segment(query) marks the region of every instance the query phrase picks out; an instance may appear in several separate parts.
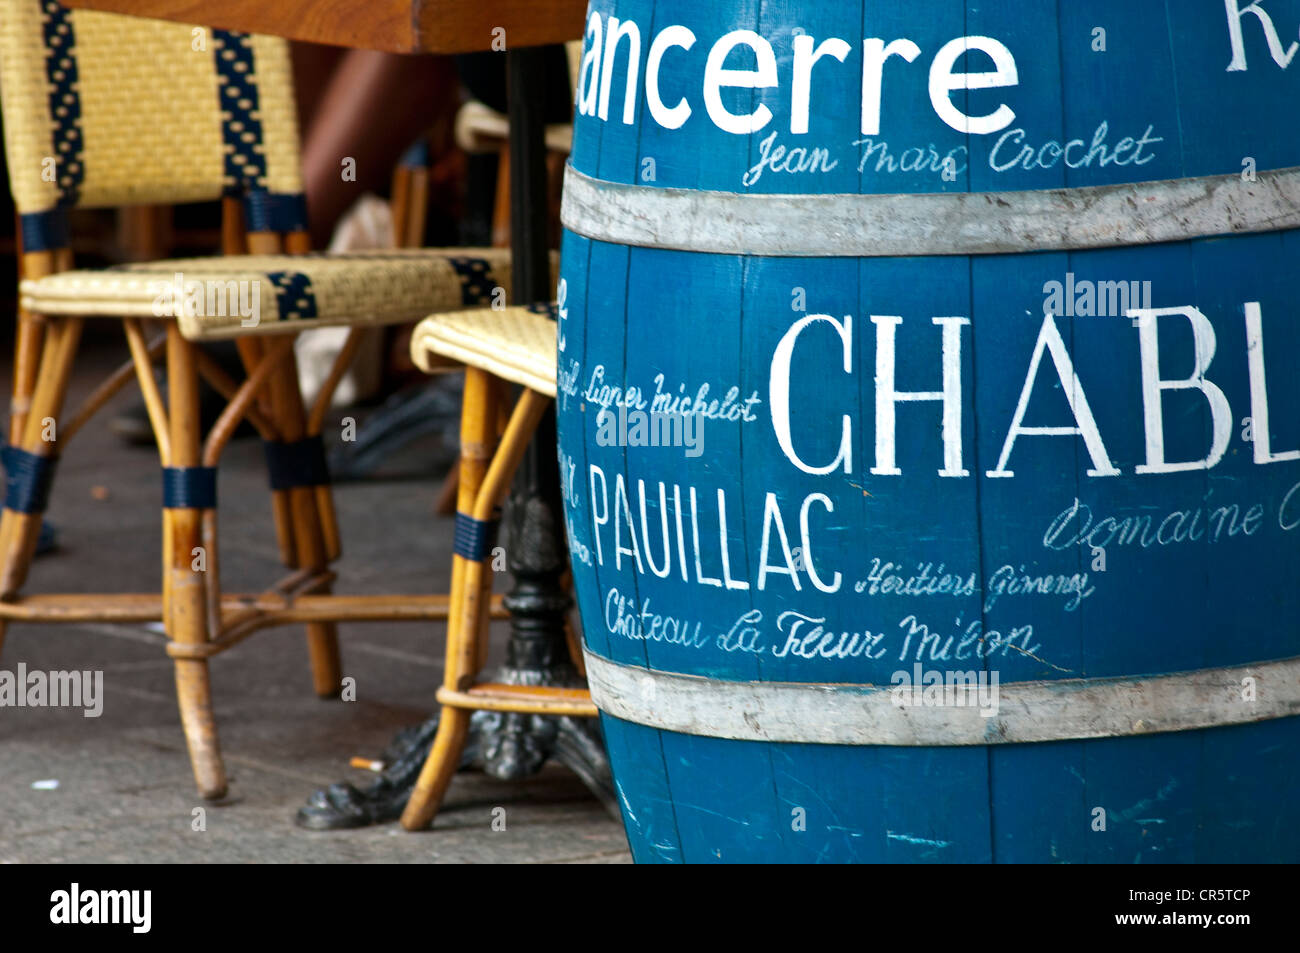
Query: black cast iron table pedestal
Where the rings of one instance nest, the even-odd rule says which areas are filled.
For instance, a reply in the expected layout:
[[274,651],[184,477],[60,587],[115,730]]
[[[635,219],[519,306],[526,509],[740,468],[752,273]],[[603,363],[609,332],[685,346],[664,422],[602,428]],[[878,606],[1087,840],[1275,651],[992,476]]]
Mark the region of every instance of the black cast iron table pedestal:
[[[554,409],[543,419],[520,469],[506,510],[507,563],[515,586],[504,601],[512,617],[506,664],[490,680],[507,684],[570,686],[582,683],[568,656],[563,622],[572,602],[560,582],[566,563]],[[521,48],[508,51],[511,211],[514,303],[549,302],[553,297],[548,254],[548,219],[542,91],[547,88],[545,48]],[[481,767],[488,775],[503,780],[519,780],[535,774],[550,757],[572,769],[616,817],[618,812],[608,763],[595,719],[481,711],[474,715],[461,767]],[[298,825],[318,830],[358,827],[399,818],[437,731],[438,714],[427,721],[399,732],[383,755],[385,767],[378,781],[363,790],[345,782],[315,792],[297,814]]]

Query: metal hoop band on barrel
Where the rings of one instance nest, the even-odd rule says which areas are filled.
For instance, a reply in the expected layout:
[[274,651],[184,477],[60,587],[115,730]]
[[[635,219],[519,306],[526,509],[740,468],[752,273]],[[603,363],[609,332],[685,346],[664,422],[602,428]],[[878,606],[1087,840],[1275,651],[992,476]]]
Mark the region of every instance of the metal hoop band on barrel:
[[1255,182],[1243,181],[1239,174],[1082,188],[1002,192],[890,194],[741,194],[618,184],[589,177],[570,166],[566,169],[562,209],[562,224],[577,235],[609,243],[707,253],[785,257],[897,257],[993,254],[1126,246],[1300,227],[1300,167],[1258,172]]
[[960,746],[1039,742],[1153,734],[1232,725],[1300,715],[1300,658],[1156,676],[1013,682],[988,687],[985,697],[973,687],[963,694],[965,704],[926,705],[919,700],[901,706],[894,687],[786,682],[737,682],[651,671],[608,660],[587,652],[585,658],[591,696],[600,711],[629,722],[675,732],[736,740],[845,745]]

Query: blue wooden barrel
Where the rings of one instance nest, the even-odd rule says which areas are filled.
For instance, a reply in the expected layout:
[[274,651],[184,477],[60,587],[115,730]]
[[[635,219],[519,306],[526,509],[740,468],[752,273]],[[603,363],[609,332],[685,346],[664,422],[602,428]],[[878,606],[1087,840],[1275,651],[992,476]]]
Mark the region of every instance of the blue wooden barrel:
[[1300,125],[1300,3],[1022,0],[1016,3],[597,0],[590,7],[564,211],[559,406],[567,524],[588,659],[632,850],[639,861],[1171,862],[1300,860],[1300,319]]

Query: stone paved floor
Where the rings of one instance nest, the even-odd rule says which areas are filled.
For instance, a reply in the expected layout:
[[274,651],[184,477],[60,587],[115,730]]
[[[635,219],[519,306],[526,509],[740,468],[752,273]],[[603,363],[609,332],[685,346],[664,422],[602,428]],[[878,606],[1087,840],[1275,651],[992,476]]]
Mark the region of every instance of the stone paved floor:
[[[192,831],[193,809],[204,805],[194,791],[176,708],[171,663],[163,654],[161,635],[135,625],[10,626],[0,668],[103,670],[105,704],[96,720],[72,709],[0,709],[0,862],[625,862],[629,859],[622,829],[566,770],[554,765],[524,784],[504,784],[470,772],[458,776],[432,830],[411,835],[394,824],[352,832],[312,833],[294,827],[292,813],[313,789],[346,777],[361,785],[374,777],[347,767],[352,755],[376,756],[396,730],[426,717],[442,672],[442,626],[347,625],[342,634],[345,673],[356,678],[357,701],[320,701],[312,694],[304,638],[297,627],[267,631],[212,662],[216,714],[232,788],[227,800],[206,808],[206,832]],[[37,559],[27,591],[147,591],[157,586],[160,557],[157,457],[151,449],[125,447],[96,420],[66,450],[48,515],[61,528],[61,552]],[[444,591],[450,562],[450,520],[430,513],[435,484],[430,480],[343,485],[336,495],[346,554],[339,563],[340,591]],[[260,447],[256,439],[232,443],[220,474],[222,572],[227,590],[251,589],[278,570]],[[125,353],[108,328],[87,341],[74,388],[82,394]],[[506,830],[491,829],[495,807],[506,808]]]

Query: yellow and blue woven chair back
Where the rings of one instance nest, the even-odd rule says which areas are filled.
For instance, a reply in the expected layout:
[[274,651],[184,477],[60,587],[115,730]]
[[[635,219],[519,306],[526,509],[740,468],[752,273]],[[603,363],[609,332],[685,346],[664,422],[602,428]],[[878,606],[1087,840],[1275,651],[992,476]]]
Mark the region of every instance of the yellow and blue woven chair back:
[[0,0],[0,100],[11,189],[20,217],[24,247],[28,252],[67,246],[68,208],[197,202],[234,194],[244,198],[248,230],[286,232],[305,228],[296,109],[287,42],[279,39],[99,12],[66,9],[54,0]]

